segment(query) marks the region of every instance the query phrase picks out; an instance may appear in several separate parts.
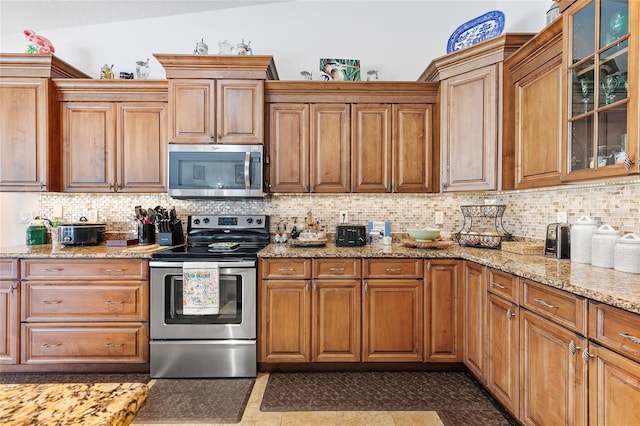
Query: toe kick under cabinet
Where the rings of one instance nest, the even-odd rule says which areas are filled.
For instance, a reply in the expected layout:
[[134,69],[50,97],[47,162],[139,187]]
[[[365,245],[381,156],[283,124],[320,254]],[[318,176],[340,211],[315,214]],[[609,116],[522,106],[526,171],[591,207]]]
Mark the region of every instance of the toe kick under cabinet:
[[34,365],[87,364],[87,371],[104,368],[104,364],[144,364],[148,362],[148,265],[146,260],[134,259],[22,259],[21,267],[21,364]]

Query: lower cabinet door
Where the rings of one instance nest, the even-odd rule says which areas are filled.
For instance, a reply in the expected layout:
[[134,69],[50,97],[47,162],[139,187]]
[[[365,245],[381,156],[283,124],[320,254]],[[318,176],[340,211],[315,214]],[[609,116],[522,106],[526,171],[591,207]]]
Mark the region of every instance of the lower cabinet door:
[[520,420],[526,425],[587,425],[587,368],[582,358],[582,353],[587,343],[585,338],[569,330],[526,310],[521,309],[520,323],[521,327],[521,385]]
[[23,364],[54,363],[143,363],[148,362],[148,349],[149,345],[147,324],[142,323],[22,323],[22,349],[21,358]]
[[361,360],[361,289],[360,280],[313,280],[312,309],[312,362],[356,362]]

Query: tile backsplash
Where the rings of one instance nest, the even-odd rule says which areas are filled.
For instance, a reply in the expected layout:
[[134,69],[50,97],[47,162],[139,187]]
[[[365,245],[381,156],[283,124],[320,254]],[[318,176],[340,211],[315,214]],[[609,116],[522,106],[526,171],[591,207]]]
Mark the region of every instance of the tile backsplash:
[[444,211],[444,224],[440,227],[447,232],[457,232],[465,223],[459,206],[490,202],[507,205],[503,220],[504,228],[516,236],[539,239],[544,238],[547,223],[556,222],[556,212],[567,211],[569,224],[584,215],[598,218],[623,233],[640,233],[640,179],[603,184],[566,185],[542,189],[511,191],[428,194],[272,194],[263,200],[176,200],[164,194],[80,194],[44,193],[40,195],[40,214],[45,217],[53,217],[55,206],[62,206],[64,221],[76,221],[82,216],[91,217],[107,224],[107,231],[126,231],[134,214],[134,206],[140,205],[144,208],[159,206],[168,207],[175,206],[179,216],[184,219],[191,214],[267,214],[271,216],[271,226],[274,231],[276,222],[281,218],[303,217],[311,210],[315,218],[333,232],[341,211],[348,210],[350,222],[364,224],[370,220],[391,222],[392,233],[404,233],[407,228],[417,226],[433,226],[436,211]]

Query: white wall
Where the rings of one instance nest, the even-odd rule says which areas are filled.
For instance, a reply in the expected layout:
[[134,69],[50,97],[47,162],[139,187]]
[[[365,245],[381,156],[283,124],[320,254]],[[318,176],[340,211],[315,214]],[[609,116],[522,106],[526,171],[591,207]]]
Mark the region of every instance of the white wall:
[[27,224],[20,224],[20,212],[28,212],[33,217],[40,214],[39,194],[7,193],[0,193],[0,246],[17,245],[25,244]]
[[[55,46],[57,56],[97,79],[101,65],[113,64],[117,76],[120,71],[134,71],[136,61],[150,57],[152,61],[151,78],[165,78],[164,70],[153,57],[153,53],[192,54],[196,41],[203,39],[209,46],[209,54],[218,53],[218,42],[227,39],[235,45],[243,39],[251,42],[254,54],[273,55],[281,80],[301,79],[300,70],[310,70],[318,77],[319,57],[331,57],[360,59],[363,76],[370,69],[378,70],[382,80],[416,80],[432,59],[446,54],[446,44],[450,34],[461,24],[490,10],[499,9],[506,13],[506,32],[538,32],[545,24],[545,14],[550,2],[546,0],[518,1],[317,1],[310,0],[228,9],[210,12],[43,31]],[[25,47],[24,35],[20,34],[2,34],[0,48],[1,52],[23,52]],[[40,32],[24,21],[24,27]]]

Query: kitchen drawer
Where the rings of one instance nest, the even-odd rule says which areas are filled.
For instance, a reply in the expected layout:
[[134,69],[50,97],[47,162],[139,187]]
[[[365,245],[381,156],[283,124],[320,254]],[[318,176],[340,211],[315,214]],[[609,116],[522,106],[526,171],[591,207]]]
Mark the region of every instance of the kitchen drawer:
[[363,274],[365,278],[423,278],[423,263],[422,259],[365,259],[363,266]]
[[640,315],[629,312],[593,301],[589,301],[589,318],[588,337],[593,340],[611,349],[630,357],[640,363]]
[[361,258],[347,258],[341,259],[323,258],[321,259],[313,259],[313,278],[323,278],[327,279],[336,278],[361,278]]
[[148,329],[146,324],[134,323],[71,324],[57,323],[48,324],[22,324],[22,335],[21,358],[23,364],[32,364],[57,362],[64,363],[105,363],[118,362],[143,363],[148,362]]
[[488,283],[488,291],[514,303],[518,303],[518,291],[517,278],[514,276],[508,273],[493,269],[488,269],[489,278]]
[[276,259],[261,259],[260,264],[261,268],[261,279],[307,279],[311,278],[311,259],[297,258],[280,258]]
[[110,280],[148,280],[148,261],[138,259],[87,259],[23,259],[21,264],[22,278],[32,280],[73,280],[80,279],[85,280],[89,279]]
[[0,279],[7,280],[18,279],[18,259],[0,259]]
[[542,316],[583,335],[586,335],[586,325],[587,299],[580,296],[575,295],[528,280],[522,279],[521,301],[520,305],[525,308],[535,312]]
[[54,321],[148,321],[148,282],[144,281],[112,282],[85,282],[81,281],[65,283],[56,283],[33,281],[24,281],[22,285],[22,299],[21,320],[31,322]]

